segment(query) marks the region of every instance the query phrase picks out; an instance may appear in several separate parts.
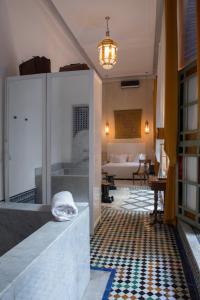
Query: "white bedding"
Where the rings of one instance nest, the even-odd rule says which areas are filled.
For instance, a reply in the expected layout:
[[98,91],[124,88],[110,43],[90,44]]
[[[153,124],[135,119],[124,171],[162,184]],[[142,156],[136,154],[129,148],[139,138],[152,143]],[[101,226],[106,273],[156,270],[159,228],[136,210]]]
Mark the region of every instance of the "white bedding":
[[[111,163],[111,162],[102,166],[103,173],[104,172],[106,172],[111,175],[115,175],[116,177],[114,178],[123,179],[132,179],[132,173],[136,171],[137,170],[139,166],[139,162],[133,162],[115,163]],[[141,168],[142,171],[144,167],[142,163]]]

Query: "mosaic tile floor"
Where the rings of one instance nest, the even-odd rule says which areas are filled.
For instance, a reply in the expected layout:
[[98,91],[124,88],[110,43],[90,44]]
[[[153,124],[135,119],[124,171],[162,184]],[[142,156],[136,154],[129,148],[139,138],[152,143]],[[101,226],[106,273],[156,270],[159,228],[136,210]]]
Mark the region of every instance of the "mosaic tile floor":
[[180,255],[176,243],[175,235],[173,229],[165,225],[149,226],[150,218],[148,213],[144,212],[136,213],[108,208],[103,208],[102,218],[102,222],[91,241],[91,265],[94,267],[116,269],[115,275],[108,298],[110,300],[116,299],[121,300],[128,299],[126,300],[144,299],[151,300],[158,299],[162,300],[167,299],[191,299],[184,274]]

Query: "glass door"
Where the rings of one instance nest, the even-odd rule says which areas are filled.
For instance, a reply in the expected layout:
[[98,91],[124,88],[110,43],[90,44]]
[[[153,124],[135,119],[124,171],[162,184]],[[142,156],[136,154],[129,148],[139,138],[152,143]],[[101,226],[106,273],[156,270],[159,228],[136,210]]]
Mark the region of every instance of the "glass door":
[[48,74],[47,85],[47,103],[48,119],[47,126],[48,130],[47,134],[48,138],[48,145],[47,147],[48,157],[47,177],[48,195],[49,204],[53,196],[57,193],[63,191],[69,191],[72,193],[73,197],[76,202],[88,202],[89,196],[89,98],[89,76],[83,72],[62,72],[60,73]]

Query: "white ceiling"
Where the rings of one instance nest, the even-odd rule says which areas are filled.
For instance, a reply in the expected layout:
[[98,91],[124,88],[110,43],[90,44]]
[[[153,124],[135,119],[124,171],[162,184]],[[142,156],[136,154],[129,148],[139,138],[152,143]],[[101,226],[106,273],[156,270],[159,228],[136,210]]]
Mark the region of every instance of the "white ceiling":
[[[156,4],[157,0],[52,0],[57,9],[71,30],[81,46],[85,51],[102,77],[107,78],[133,76],[138,76],[153,73],[154,47],[155,41],[156,13]],[[118,61],[112,70],[106,71],[99,65],[98,61],[97,46],[98,42],[104,38],[105,34],[105,18],[108,14],[111,18],[110,23],[110,33],[112,38],[117,42],[119,47],[118,54]]]

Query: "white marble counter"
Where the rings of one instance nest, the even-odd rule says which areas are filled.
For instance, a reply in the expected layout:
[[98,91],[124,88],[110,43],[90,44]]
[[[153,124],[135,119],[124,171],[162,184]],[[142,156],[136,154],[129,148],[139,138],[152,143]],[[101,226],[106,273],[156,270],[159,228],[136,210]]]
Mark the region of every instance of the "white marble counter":
[[[90,276],[89,225],[89,211],[88,204],[78,203],[79,215],[71,221],[65,222],[60,222],[50,221],[44,225],[2,256],[0,258],[0,300],[28,300],[27,295],[30,295],[30,299],[35,300],[65,300],[63,299],[80,300],[88,284]],[[5,215],[10,210],[17,212],[37,212],[37,214],[44,212],[48,213],[50,207],[41,205],[27,204],[8,204],[0,204],[0,213],[5,212]]]

